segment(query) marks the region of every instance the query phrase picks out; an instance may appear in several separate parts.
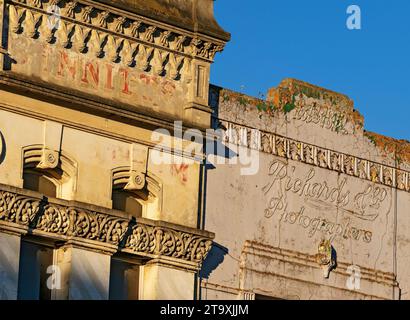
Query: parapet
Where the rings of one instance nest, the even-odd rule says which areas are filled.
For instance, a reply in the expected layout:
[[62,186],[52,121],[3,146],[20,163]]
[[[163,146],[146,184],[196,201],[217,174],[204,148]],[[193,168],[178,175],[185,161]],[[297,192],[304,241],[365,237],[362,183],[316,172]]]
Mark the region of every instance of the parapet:
[[352,99],[345,95],[302,81],[294,79],[284,79],[278,86],[268,90],[266,97],[256,98],[218,87],[211,87],[211,105],[214,109],[214,117],[222,123],[222,127],[227,127],[227,122],[235,125],[238,130],[248,128],[260,130],[262,134],[262,139],[276,135],[294,139],[302,143],[325,147],[331,150],[335,150],[359,157],[366,157],[380,163],[387,163],[392,167],[410,170],[410,141],[400,140],[367,131],[364,127],[364,118],[355,107]]

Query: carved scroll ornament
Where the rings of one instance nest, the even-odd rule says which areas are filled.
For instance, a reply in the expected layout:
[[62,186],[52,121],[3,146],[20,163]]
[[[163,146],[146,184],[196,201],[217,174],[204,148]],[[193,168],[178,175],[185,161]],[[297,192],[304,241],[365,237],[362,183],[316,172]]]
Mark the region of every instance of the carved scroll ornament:
[[120,250],[124,249],[137,255],[152,257],[164,256],[189,262],[199,264],[205,259],[212,246],[212,240],[207,233],[183,230],[178,230],[178,226],[171,225],[167,226],[159,226],[153,221],[146,220],[137,222],[122,218],[67,205],[55,204],[45,198],[41,199],[29,196],[12,191],[7,191],[8,187],[0,187],[0,225],[13,223],[28,228],[34,232],[48,233],[52,237],[57,237],[63,239],[73,238],[97,241],[98,242],[118,246]]

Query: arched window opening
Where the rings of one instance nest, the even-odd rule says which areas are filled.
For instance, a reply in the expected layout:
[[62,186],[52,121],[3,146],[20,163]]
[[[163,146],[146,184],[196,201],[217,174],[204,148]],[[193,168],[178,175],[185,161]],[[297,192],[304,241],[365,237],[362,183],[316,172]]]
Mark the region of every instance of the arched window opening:
[[68,200],[73,200],[76,187],[77,164],[63,153],[60,154],[58,165],[54,168],[40,168],[39,165],[43,152],[43,147],[39,145],[34,145],[23,148],[23,188],[38,192],[48,197],[56,198],[60,198]]
[[130,180],[130,167],[122,167],[113,170],[112,181],[112,208],[118,210],[123,211],[137,218],[140,217],[156,220],[158,220],[162,209],[162,184],[160,183],[158,178],[149,173],[146,177],[146,185],[144,189],[140,190],[127,190],[126,186],[127,186]]
[[144,199],[142,198],[140,193],[132,192],[125,190],[120,186],[116,186],[112,192],[112,197],[113,209],[123,211],[137,218],[143,216],[143,203]]
[[33,170],[27,169],[29,170],[24,170],[23,177],[23,188],[41,193],[48,197],[57,198],[58,190],[60,186],[59,179],[56,179],[45,172],[41,172]]

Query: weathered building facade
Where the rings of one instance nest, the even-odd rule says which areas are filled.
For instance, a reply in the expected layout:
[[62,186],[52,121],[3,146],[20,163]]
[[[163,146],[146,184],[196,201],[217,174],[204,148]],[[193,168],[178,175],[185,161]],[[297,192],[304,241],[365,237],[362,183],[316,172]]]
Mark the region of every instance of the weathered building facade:
[[[410,275],[408,271],[410,183],[410,144],[363,130],[364,119],[353,107],[353,102],[346,96],[293,79],[286,79],[276,88],[269,90],[266,100],[260,100],[215,87],[211,89],[211,104],[215,110],[213,127],[222,129],[222,137],[226,150],[222,152],[214,152],[207,170],[207,187],[206,228],[216,234],[213,248],[206,261],[202,276],[202,298],[210,299],[407,299]],[[246,161],[233,161],[239,153]]]
[[[210,66],[216,53],[222,50],[229,37],[213,19],[213,0],[196,1],[93,1],[47,0],[1,1],[0,6],[0,29],[2,33],[0,70],[0,297],[6,299],[195,299],[196,274],[211,246],[214,235],[201,229],[199,222],[202,157],[184,153],[185,137],[177,133],[193,127],[199,134],[211,125],[211,113],[208,100]],[[168,148],[158,148],[159,141],[172,140]]]
[[221,51],[231,36],[218,26],[213,16],[213,0],[125,0],[121,1],[63,0],[0,0],[0,28],[2,35],[0,56],[0,299],[407,299],[410,280],[408,271],[410,186],[410,144],[364,131],[364,119],[353,107],[353,102],[345,96],[295,80],[286,80],[269,92],[266,100],[260,100],[209,85],[210,66],[217,52]]

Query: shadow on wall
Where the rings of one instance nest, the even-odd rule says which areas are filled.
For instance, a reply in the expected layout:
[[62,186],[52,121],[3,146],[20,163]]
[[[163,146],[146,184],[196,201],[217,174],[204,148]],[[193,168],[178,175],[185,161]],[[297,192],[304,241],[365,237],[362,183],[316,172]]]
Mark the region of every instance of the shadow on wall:
[[[227,128],[223,127],[219,120],[219,108],[220,92],[222,88],[215,86],[211,85],[209,93],[209,104],[212,110],[212,121],[211,128],[216,131],[221,129],[225,131]],[[206,153],[207,157],[213,155],[227,159],[230,159],[238,157],[238,154],[224,145],[220,139],[217,140],[209,139],[206,144]],[[208,162],[207,169],[216,169],[213,165]]]
[[[207,157],[205,167],[204,183],[205,187],[203,197],[204,208],[203,213],[203,227],[206,223],[206,205],[207,175],[208,170],[213,170],[217,168],[207,159],[211,155],[218,156],[227,159],[231,159],[238,156],[238,154],[234,152],[224,145],[220,139],[217,140],[213,139],[207,139],[206,144],[206,155]],[[225,255],[229,253],[228,248],[214,242],[210,251],[202,265],[199,275],[200,279],[209,279],[211,273],[215,270],[223,263]],[[219,118],[219,100],[221,88],[216,86],[211,85],[209,93],[209,104],[212,109],[212,123],[211,128],[215,130],[222,129],[226,130],[226,128],[222,128]]]
[[15,280],[12,275],[16,274],[15,269],[10,260],[12,256],[11,248],[3,248],[0,252],[0,300],[16,299],[13,295],[16,292],[9,292],[8,288],[13,288]]
[[337,266],[337,253],[334,247],[332,245],[331,250],[331,257],[333,262],[334,260],[334,265],[333,270],[337,268],[338,264]]
[[[224,158],[229,160],[238,157],[238,154],[222,144],[222,142],[218,140],[219,141],[207,141],[206,149],[206,153],[207,159],[211,155],[212,155]],[[207,169],[215,169],[215,166],[214,166],[207,160]]]
[[0,131],[0,164],[2,164],[5,158],[6,154],[6,143],[3,135]]
[[202,268],[199,274],[200,278],[203,279],[209,279],[210,276],[213,271],[217,269],[217,267],[223,263],[225,255],[229,253],[228,249],[216,243],[213,243],[212,247],[207,257],[203,263]]

